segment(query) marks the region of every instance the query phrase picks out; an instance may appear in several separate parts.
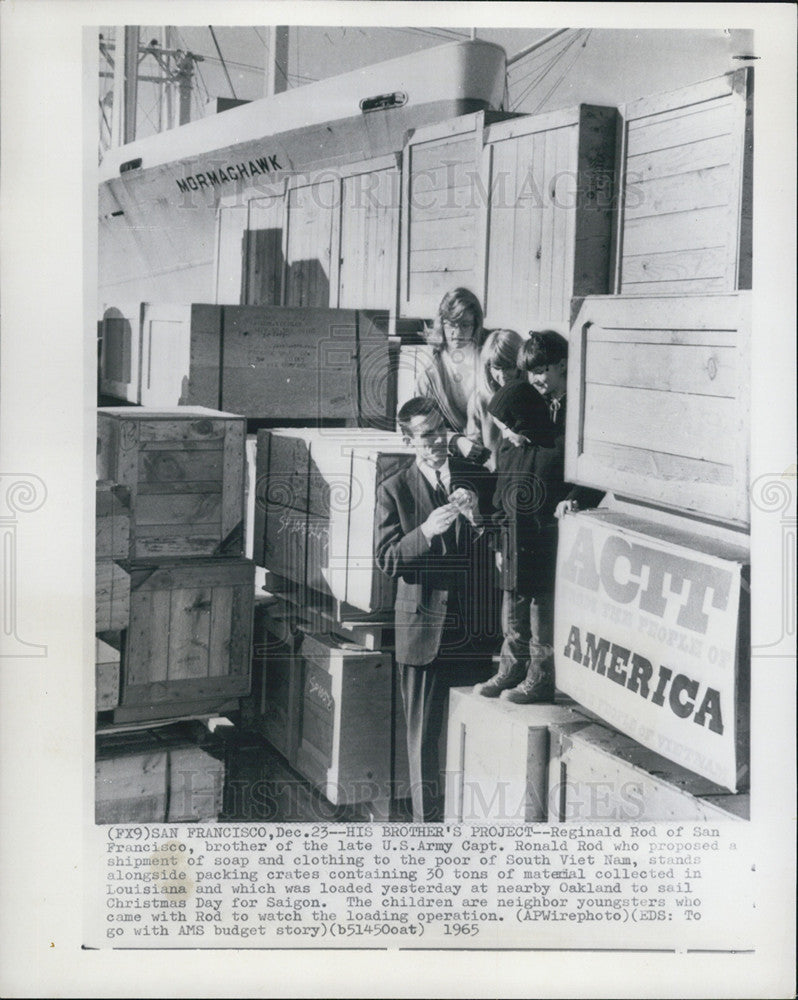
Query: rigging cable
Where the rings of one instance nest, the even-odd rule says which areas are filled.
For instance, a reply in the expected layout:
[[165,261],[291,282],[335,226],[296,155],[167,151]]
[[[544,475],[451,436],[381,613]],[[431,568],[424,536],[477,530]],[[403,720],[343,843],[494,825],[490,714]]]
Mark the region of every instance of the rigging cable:
[[209,30],[215,46],[231,91],[234,100],[238,99],[223,56],[213,27],[209,25]]
[[[553,70],[555,66],[573,46],[579,38],[579,33],[576,33],[568,42],[531,82],[525,89],[514,104],[512,110],[517,110],[520,105],[536,87],[540,85],[543,81]],[[556,85],[547,94],[545,100],[548,98],[562,78],[561,76]],[[539,103],[536,109],[540,107]]]
[[513,110],[517,109],[534,89],[537,86],[541,83],[546,76],[556,64],[562,53],[558,53],[545,63],[537,67],[535,73],[527,76],[524,80],[529,80],[529,83],[525,85],[514,105]]
[[[261,35],[257,28],[253,26],[253,30],[258,38],[261,42],[270,58],[273,57],[268,44],[264,38]],[[287,86],[289,78],[289,74],[286,67],[282,66],[275,58],[274,61],[277,68],[282,74]]]
[[531,74],[527,74],[523,79],[529,81],[515,103],[514,109],[518,108],[523,101],[527,98],[534,88],[540,84],[554,67],[564,54],[572,45],[578,35],[574,35],[569,38],[564,46],[553,54],[545,63],[537,66]]
[[[562,39],[559,44],[563,45],[562,49],[557,50],[554,46],[539,49],[522,58],[528,61],[528,71],[513,78],[514,85],[521,84],[540,71],[542,65],[546,65],[554,59],[563,51],[568,47],[573,39],[573,35],[569,38]],[[508,67],[508,74],[519,68],[519,64],[516,63]],[[544,59],[545,63],[533,63],[539,59]]]
[[589,28],[581,46],[577,50],[573,59],[547,93],[532,111],[533,114],[537,113],[543,105],[550,97],[565,77],[573,68],[580,55],[580,49],[585,49],[590,32]]

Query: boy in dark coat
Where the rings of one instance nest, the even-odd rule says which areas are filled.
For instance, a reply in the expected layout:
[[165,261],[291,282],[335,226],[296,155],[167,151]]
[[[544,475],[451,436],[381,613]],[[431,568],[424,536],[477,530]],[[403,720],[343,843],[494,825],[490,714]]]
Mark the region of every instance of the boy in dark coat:
[[[503,386],[487,405],[503,436],[496,458],[498,480],[494,498],[494,523],[500,530],[500,545],[496,555],[503,590],[502,617],[503,640],[498,674],[474,689],[486,698],[499,696],[515,703],[542,703],[554,701],[553,624],[557,536],[557,517],[566,502],[573,506],[579,492],[563,481],[563,443],[547,404],[539,391],[527,383],[518,381]],[[602,496],[593,492],[589,499],[595,502]]]

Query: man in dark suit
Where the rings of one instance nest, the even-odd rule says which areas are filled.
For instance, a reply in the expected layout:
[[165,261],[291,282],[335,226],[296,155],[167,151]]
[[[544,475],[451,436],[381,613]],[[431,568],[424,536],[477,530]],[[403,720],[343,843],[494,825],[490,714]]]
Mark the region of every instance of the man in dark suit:
[[384,481],[378,489],[375,552],[378,568],[398,582],[395,606],[395,644],[407,729],[408,752],[414,822],[435,821],[442,818],[438,781],[438,741],[442,727],[444,703],[450,686],[471,684],[485,676],[490,660],[484,630],[474,624],[485,619],[483,603],[492,593],[492,581],[485,579],[481,519],[491,492],[491,474],[447,452],[447,432],[442,415],[432,400],[420,396],[405,403],[397,417],[406,442],[416,452],[416,461]]

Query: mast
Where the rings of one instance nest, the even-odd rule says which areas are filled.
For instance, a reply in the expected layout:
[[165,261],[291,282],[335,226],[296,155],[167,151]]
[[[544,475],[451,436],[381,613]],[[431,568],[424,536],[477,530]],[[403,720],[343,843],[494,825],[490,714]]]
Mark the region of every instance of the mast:
[[139,30],[137,26],[125,26],[117,29],[114,47],[112,124],[111,133],[111,146],[115,147],[125,144],[135,139],[138,79],[138,46]]
[[[156,108],[157,112],[156,132],[190,122],[196,62],[201,62],[203,57],[175,47],[175,30],[165,26],[157,37],[142,45],[139,26],[117,26],[112,40],[107,40],[100,36],[100,52],[104,61],[100,69],[100,78],[113,78],[113,87],[100,102],[104,122],[109,134],[108,148],[117,148],[136,140],[139,115],[139,97],[143,97],[145,110],[151,97],[148,86],[154,84],[157,88]],[[110,122],[105,113],[110,101]],[[177,103],[173,93],[177,89]]]
[[268,26],[266,67],[265,72],[265,96],[269,97],[287,90],[287,77],[289,46],[288,26]]

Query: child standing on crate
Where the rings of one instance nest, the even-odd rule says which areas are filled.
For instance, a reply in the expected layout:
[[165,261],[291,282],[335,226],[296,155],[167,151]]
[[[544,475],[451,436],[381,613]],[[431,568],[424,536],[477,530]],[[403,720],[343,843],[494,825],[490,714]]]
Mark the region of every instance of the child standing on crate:
[[557,424],[543,395],[525,380],[510,382],[496,392],[487,406],[503,437],[496,456],[497,485],[494,497],[494,524],[499,530],[496,558],[503,592],[502,611],[503,640],[498,672],[484,684],[477,685],[474,691],[486,697],[498,697],[520,704],[554,702],[553,623],[557,536],[556,516],[576,507],[576,492],[563,481],[563,451]]

